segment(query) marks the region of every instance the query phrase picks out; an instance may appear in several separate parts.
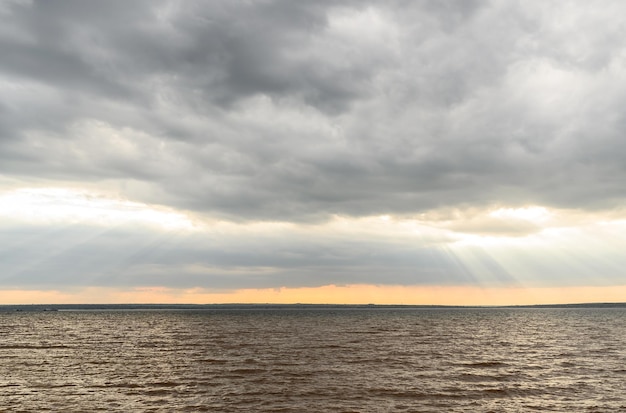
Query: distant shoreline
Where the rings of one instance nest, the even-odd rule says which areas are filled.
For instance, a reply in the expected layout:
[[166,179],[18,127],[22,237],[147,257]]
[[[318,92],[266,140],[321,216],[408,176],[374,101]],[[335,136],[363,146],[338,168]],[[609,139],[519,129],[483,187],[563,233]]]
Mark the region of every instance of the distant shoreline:
[[309,309],[494,309],[539,308],[626,308],[626,302],[619,303],[582,303],[560,304],[512,305],[505,305],[495,306],[491,305],[479,306],[431,305],[375,304],[247,304],[243,303],[227,304],[30,304],[0,305],[0,312],[7,311],[97,311],[134,310],[254,310]]

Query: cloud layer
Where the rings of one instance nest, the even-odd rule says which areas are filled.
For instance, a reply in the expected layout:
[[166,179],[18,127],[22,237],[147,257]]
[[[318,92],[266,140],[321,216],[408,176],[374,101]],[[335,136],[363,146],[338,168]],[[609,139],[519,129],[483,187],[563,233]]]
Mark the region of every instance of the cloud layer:
[[385,213],[410,214],[446,205],[531,204],[592,209],[613,207],[624,199],[624,106],[626,99],[624,28],[620,20],[621,2],[606,2],[606,7],[594,8],[581,1],[561,6],[554,2],[391,2],[382,7],[375,3],[211,2],[106,2],[8,2],[1,11],[7,24],[1,31],[1,155],[4,174],[73,182],[85,180],[107,182],[128,197],[242,219],[299,220],[327,218],[329,214],[366,215]]
[[[544,228],[587,222],[582,216],[618,218],[626,196],[626,52],[623,2],[545,1],[401,1],[375,2],[211,1],[13,1],[0,5],[0,188],[9,193],[20,188],[66,188],[103,193],[110,197],[170,211],[205,224],[204,231],[162,239],[154,233],[118,225],[93,238],[95,223],[45,223],[50,236],[74,252],[35,264],[28,257],[42,257],[52,241],[40,233],[43,223],[17,219],[5,207],[3,246],[9,257],[4,284],[13,277],[26,283],[93,283],[105,285],[170,285],[232,287],[312,286],[333,283],[476,283],[476,274],[456,264],[449,251],[466,234],[545,237]],[[344,218],[358,227],[380,215],[392,215],[394,222],[418,222],[423,241],[355,231],[337,236],[337,222]],[[559,225],[505,214],[534,207],[560,211],[566,222]],[[537,281],[539,272],[557,271],[559,259],[549,264],[530,264],[523,277]],[[216,237],[206,222],[226,222],[239,228],[228,236]],[[492,274],[495,283],[518,277],[493,266],[472,271]],[[268,234],[262,225],[281,222],[293,229]],[[579,285],[594,270],[578,266],[572,276]],[[130,245],[143,246],[132,257],[120,258]],[[612,283],[619,277],[605,267],[601,269]],[[88,277],[89,268],[99,268],[98,273]],[[615,256],[602,253],[604,263]]]

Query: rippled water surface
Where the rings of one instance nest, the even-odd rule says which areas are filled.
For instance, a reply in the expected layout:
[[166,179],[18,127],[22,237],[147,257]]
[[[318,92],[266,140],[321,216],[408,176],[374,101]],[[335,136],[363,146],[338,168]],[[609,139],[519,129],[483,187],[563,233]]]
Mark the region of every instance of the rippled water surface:
[[362,308],[256,309],[186,311],[106,311],[0,312],[0,411],[96,411],[335,412],[523,412],[527,411],[592,412],[626,411],[626,309],[398,309]]

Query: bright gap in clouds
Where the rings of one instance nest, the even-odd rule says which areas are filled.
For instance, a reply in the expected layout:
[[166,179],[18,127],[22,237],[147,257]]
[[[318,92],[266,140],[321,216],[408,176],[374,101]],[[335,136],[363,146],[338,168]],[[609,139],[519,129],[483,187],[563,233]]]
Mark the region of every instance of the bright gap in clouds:
[[0,194],[0,216],[12,217],[10,219],[35,224],[81,224],[111,227],[129,225],[146,225],[167,230],[193,230],[195,227],[193,222],[183,214],[163,208],[159,208],[141,203],[112,198],[82,190],[63,188],[24,188]]
[[515,208],[499,208],[490,212],[489,215],[493,217],[505,219],[515,219],[528,221],[537,223],[541,223],[545,222],[551,218],[553,214],[547,208],[538,206],[527,206],[529,207]]
[[[621,270],[626,263],[621,252],[626,245],[626,221],[609,217],[584,215],[538,206],[508,207],[404,217],[390,214],[362,217],[337,216],[320,223],[270,222],[232,222],[190,217],[179,211],[121,199],[80,189],[62,188],[23,188],[0,193],[0,219],[6,227],[21,228],[32,236],[21,260],[7,256],[3,283],[12,278],[22,283],[31,278],[34,289],[39,279],[47,279],[67,296],[63,300],[80,302],[81,288],[110,288],[121,294],[143,288],[161,288],[176,297],[176,288],[198,288],[206,293],[186,297],[190,300],[252,300],[254,293],[268,301],[288,300],[323,302],[330,284],[340,286],[331,302],[382,302],[391,303],[396,296],[408,304],[424,304],[422,290],[439,292],[427,303],[451,303],[450,299],[485,289],[502,289],[530,299],[530,295],[519,293],[524,289],[537,292],[537,288],[573,288],[619,285]],[[272,295],[272,288],[297,289],[302,278],[310,280],[297,295]],[[65,226],[73,228],[65,234],[59,233],[47,248],[39,248],[48,242],[47,228],[56,231]],[[502,303],[495,295],[486,294],[484,304]],[[394,292],[383,300],[378,292]],[[17,252],[22,246],[15,240],[13,247]],[[233,292],[211,293],[228,289]],[[551,301],[546,295],[541,302]],[[136,300],[147,299],[142,294]]]

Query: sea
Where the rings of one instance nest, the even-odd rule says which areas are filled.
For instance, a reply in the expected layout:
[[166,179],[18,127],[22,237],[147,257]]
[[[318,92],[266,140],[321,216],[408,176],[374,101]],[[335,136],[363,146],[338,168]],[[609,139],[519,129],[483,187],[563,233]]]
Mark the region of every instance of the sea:
[[539,308],[465,308],[349,306],[230,306],[184,307],[62,306],[50,308],[4,307],[0,310],[0,412],[450,412],[626,412],[626,309],[622,306]]

